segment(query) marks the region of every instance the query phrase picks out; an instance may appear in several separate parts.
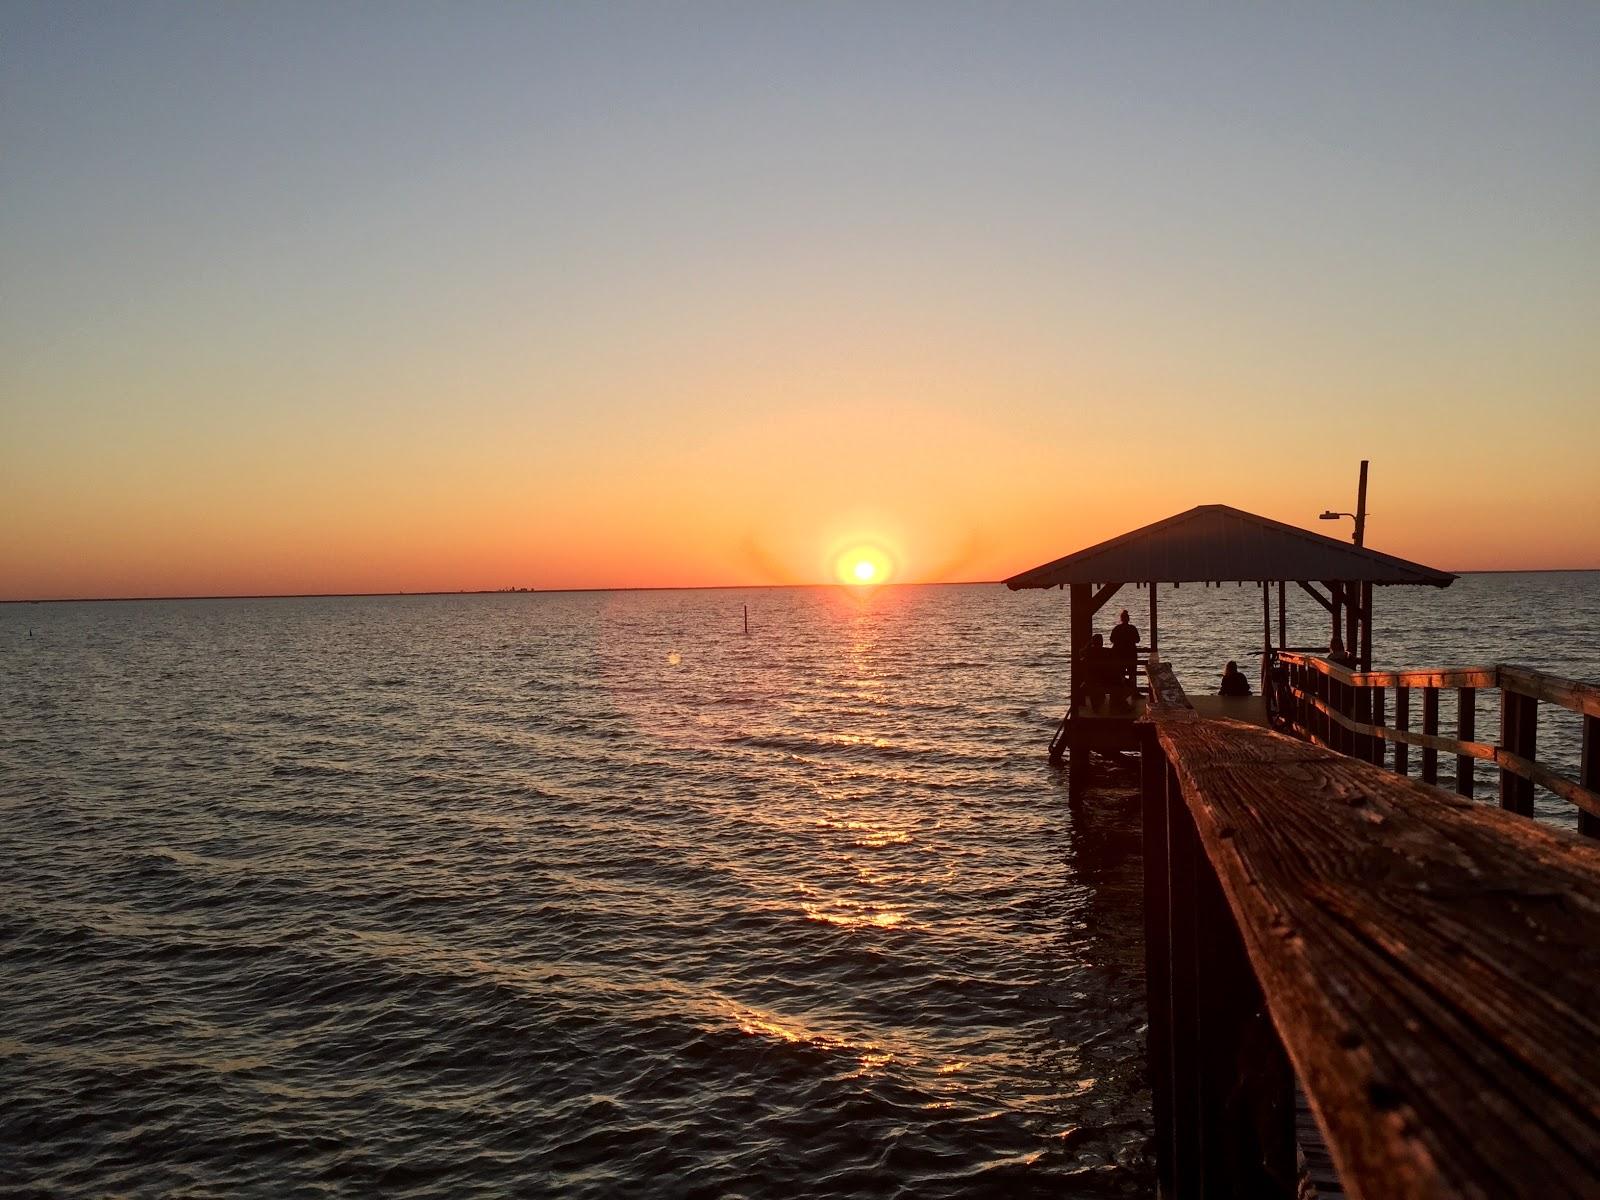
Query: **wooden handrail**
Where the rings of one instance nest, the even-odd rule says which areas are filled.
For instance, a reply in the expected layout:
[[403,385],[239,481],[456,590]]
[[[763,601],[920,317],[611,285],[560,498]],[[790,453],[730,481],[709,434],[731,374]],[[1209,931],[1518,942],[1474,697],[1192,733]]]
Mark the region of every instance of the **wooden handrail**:
[[[1435,783],[1437,753],[1456,755],[1458,793],[1473,795],[1472,761],[1492,762],[1500,771],[1501,806],[1531,816],[1533,809],[1532,786],[1537,785],[1578,807],[1580,832],[1600,838],[1600,687],[1514,665],[1374,672],[1353,670],[1313,655],[1284,651],[1276,657],[1289,672],[1288,690],[1292,711],[1282,714],[1288,727],[1302,738],[1382,765],[1384,744],[1395,745],[1394,771],[1407,775],[1410,763],[1402,747],[1417,746],[1423,750],[1422,771],[1424,782]],[[1537,703],[1552,703],[1579,715],[1583,721],[1582,780],[1570,779],[1537,760]],[[1474,738],[1476,691],[1498,689],[1502,696],[1501,738],[1496,744]],[[1445,687],[1458,689],[1458,736],[1453,738],[1437,732],[1437,692]],[[1424,729],[1420,734],[1409,729],[1410,690],[1422,688]],[[1384,698],[1388,689],[1396,689],[1395,726],[1383,721]]]
[[1575,712],[1600,717],[1600,686],[1549,675],[1519,666],[1503,665],[1497,668],[1501,687],[1536,699],[1556,704]]
[[1492,807],[1470,803],[1351,757],[1239,722],[1193,718],[1154,706],[1145,729],[1143,799],[1149,1040],[1160,1191],[1172,1199],[1293,1195],[1293,1084],[1299,1079],[1350,1196],[1419,1200],[1452,1197],[1588,1197],[1600,1186],[1600,1019],[1592,1002],[1600,948],[1600,849]]
[[1309,665],[1347,686],[1366,687],[1455,687],[1494,688],[1500,686],[1497,666],[1486,666],[1377,672],[1353,670],[1320,657],[1304,653],[1281,652],[1277,655],[1281,662]]

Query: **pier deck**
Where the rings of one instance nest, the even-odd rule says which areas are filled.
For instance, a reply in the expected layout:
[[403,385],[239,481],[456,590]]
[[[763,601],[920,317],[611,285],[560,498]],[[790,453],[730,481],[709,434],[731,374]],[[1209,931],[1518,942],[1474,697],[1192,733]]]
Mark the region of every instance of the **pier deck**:
[[1301,1084],[1348,1195],[1379,1197],[1581,1197],[1600,1190],[1600,1016],[1592,1001],[1600,970],[1600,846],[1493,807],[1478,805],[1327,749],[1237,721],[1201,719],[1192,709],[1157,704],[1146,728],[1145,809],[1147,937],[1158,1150],[1165,1196],[1292,1195],[1295,1078]]

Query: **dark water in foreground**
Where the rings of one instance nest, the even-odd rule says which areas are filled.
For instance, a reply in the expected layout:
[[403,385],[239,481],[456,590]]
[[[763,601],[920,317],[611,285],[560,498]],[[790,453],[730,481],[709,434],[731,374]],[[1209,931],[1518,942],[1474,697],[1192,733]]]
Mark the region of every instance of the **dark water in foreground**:
[[[1148,1194],[1136,812],[1125,798],[1074,811],[1041,751],[1061,708],[1063,598],[970,587],[371,599],[0,606],[0,1193],[53,1195],[1114,1196]],[[1448,592],[1380,591],[1380,641],[1393,665],[1508,659],[1588,678],[1600,677],[1600,575],[1469,577]],[[1162,640],[1191,688],[1259,643],[1259,593],[1228,587],[1163,594]],[[750,603],[753,637],[739,635],[741,604]],[[1321,630],[1306,601],[1296,623]]]

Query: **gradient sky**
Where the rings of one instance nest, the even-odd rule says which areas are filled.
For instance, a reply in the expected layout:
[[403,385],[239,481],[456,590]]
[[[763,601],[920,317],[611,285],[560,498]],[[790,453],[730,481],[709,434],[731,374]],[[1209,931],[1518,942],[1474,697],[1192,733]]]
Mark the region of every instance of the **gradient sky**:
[[885,546],[901,579],[993,579],[1197,503],[1224,502],[1313,527],[1322,507],[1351,508],[1357,459],[1373,460],[1369,544],[1451,569],[1600,565],[1600,5],[1386,5],[193,3],[0,5],[0,597],[752,583],[831,580],[836,553],[860,541]]

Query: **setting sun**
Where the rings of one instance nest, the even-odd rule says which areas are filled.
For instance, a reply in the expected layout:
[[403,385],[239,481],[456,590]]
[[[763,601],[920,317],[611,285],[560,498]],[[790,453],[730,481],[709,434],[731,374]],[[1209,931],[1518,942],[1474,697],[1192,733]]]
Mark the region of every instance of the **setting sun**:
[[893,573],[892,561],[886,551],[875,545],[855,544],[836,557],[836,575],[842,583],[860,586],[886,583]]

